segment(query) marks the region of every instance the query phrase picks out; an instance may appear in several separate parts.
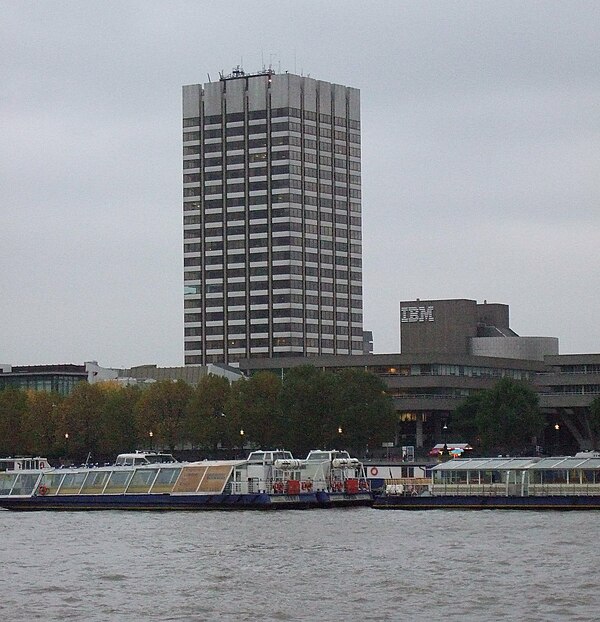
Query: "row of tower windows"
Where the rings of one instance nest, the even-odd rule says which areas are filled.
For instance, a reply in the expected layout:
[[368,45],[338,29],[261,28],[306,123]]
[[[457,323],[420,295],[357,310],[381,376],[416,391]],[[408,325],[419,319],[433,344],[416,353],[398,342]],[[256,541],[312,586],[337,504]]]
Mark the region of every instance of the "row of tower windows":
[[[337,171],[333,172],[330,170],[305,167],[303,172],[305,178],[332,180],[343,183],[360,184],[360,176]],[[246,170],[242,168],[237,169],[233,169],[210,171],[205,172],[203,176],[204,181],[222,181],[224,176],[227,180],[246,177]],[[271,177],[290,174],[300,176],[302,175],[302,168],[298,166],[283,165],[285,166],[273,166],[271,169]],[[301,188],[301,185],[295,185],[291,183],[293,181],[300,184],[300,180],[286,178],[282,180],[272,180],[271,188],[284,188],[288,185],[291,187]],[[201,173],[184,173],[183,178],[183,183],[200,183],[202,179]],[[268,171],[266,167],[248,169],[248,173],[247,177],[268,177]]]
[[[306,324],[299,322],[293,322],[289,323],[257,324],[251,326],[251,330],[247,332],[247,327],[244,325],[232,325],[228,327],[227,335],[254,335],[272,332],[277,333],[299,332],[316,333],[324,335],[339,335],[344,336],[349,334],[354,337],[362,337],[363,332],[362,328],[354,327],[350,333],[347,326],[337,326],[334,331],[333,325],[316,325]],[[224,336],[223,326],[208,326],[204,328],[204,336]],[[202,329],[199,327],[189,327],[185,329],[185,336],[193,337],[202,336]]]
[[[271,153],[271,160],[283,160],[287,159],[296,160],[302,160],[301,152],[293,150],[280,150],[274,149]],[[347,150],[345,145],[336,144],[333,152],[338,155],[344,155],[359,158],[361,154],[360,147],[354,147],[350,146]],[[211,157],[216,158],[217,153],[222,152],[222,142],[204,144],[204,154],[215,154]],[[183,156],[196,156],[200,155],[200,145],[184,145],[183,150]],[[245,150],[246,146],[243,141],[236,141],[234,142],[227,142],[226,147],[227,152],[240,150],[241,151]],[[256,149],[266,147],[266,138],[264,139],[255,139],[258,141],[264,141],[264,144],[255,143],[254,140],[248,142],[248,149]],[[322,151],[332,152],[332,144],[319,141],[319,146]],[[310,162],[317,162],[317,154],[305,152],[304,160]],[[298,141],[278,144],[281,145],[293,144]],[[264,151],[260,154],[249,154],[252,155],[267,155]],[[272,144],[273,148],[279,146]],[[315,147],[306,147],[316,149],[316,144]],[[226,157],[233,157],[231,154]]]
[[[356,133],[348,132],[344,129],[337,129],[333,130],[325,125],[321,125],[318,129],[315,125],[303,124],[293,121],[280,121],[271,123],[271,133],[290,132],[300,133],[343,141],[347,139],[351,142],[360,142],[360,134]],[[204,132],[196,131],[183,131],[183,142],[188,141],[200,140],[202,136],[206,139],[212,139],[233,136],[266,134],[268,129],[266,124],[251,124],[247,126],[243,125],[229,126],[225,129],[225,134],[221,127],[209,129],[204,129]]]
[[[360,121],[340,116],[334,116],[324,113],[317,114],[317,113],[307,110],[303,113],[300,108],[289,107],[271,108],[271,118],[283,117],[302,118],[306,120],[329,124],[333,124],[339,127],[347,127],[358,130],[360,129]],[[239,122],[247,120],[257,120],[266,119],[269,112],[265,109],[257,110],[248,111],[247,116],[244,112],[214,115],[206,115],[203,119],[205,125],[216,124],[222,123],[224,118],[226,122]],[[200,126],[201,117],[183,117],[183,127],[193,127]]]
[[[293,193],[270,194],[272,203],[291,203],[319,207],[323,209],[336,209],[336,213],[343,213],[347,211],[361,213],[361,204],[352,200],[348,202],[347,197],[338,197],[334,199],[322,196],[316,197],[308,194],[304,195]],[[267,206],[269,197],[265,194],[260,194],[247,197],[243,196],[222,198],[204,197],[204,208],[205,212],[212,210],[221,211],[224,206],[228,208],[237,207]],[[184,201],[183,212],[200,211],[203,203],[194,199]]]

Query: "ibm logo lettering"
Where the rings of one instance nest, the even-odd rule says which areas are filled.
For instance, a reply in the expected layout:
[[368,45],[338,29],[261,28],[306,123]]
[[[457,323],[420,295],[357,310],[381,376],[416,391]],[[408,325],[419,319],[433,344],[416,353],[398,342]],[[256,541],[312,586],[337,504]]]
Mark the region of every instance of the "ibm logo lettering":
[[401,307],[401,323],[427,322],[434,322],[434,316],[433,314],[434,308],[433,306],[421,307]]

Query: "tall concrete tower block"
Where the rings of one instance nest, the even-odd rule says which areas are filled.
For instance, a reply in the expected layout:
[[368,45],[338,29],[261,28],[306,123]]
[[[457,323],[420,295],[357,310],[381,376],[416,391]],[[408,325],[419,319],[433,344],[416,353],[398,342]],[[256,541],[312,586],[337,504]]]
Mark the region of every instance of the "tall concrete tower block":
[[234,363],[243,358],[363,353],[362,293],[360,106],[359,90],[298,75],[276,74],[270,70],[248,75],[239,68],[218,81],[183,87],[184,350],[186,364]]

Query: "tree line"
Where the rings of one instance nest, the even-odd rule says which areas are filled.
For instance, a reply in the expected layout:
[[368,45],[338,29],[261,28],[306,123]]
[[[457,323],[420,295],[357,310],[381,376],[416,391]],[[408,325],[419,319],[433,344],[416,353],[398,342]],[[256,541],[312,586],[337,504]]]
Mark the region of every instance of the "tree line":
[[11,388],[0,391],[0,456],[39,455],[57,459],[82,460],[90,454],[93,461],[113,460],[116,454],[137,449],[195,449],[204,457],[223,456],[249,447],[286,448],[300,457],[313,448],[344,448],[362,453],[369,445],[376,446],[393,437],[396,419],[391,400],[381,379],[366,371],[351,369],[333,372],[309,366],[301,366],[287,371],[284,379],[270,372],[263,372],[230,384],[225,378],[207,374],[195,387],[181,380],[155,382],[146,387],[122,386],[112,381],[94,384],[80,382],[69,395]]
[[[469,440],[479,454],[492,455],[496,453],[513,455],[524,454],[531,454],[535,446],[540,444],[548,424],[544,413],[540,410],[538,395],[529,385],[521,381],[506,378],[499,381],[493,388],[470,395],[451,415],[449,421],[453,433]],[[595,448],[600,448],[600,398],[595,398],[588,409],[582,413],[587,431]],[[543,451],[547,452],[561,448],[545,447]]]

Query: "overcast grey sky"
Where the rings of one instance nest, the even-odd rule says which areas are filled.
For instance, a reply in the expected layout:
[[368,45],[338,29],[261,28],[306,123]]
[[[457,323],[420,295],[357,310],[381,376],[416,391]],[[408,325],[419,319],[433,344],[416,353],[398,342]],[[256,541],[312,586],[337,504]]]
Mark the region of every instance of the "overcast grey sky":
[[16,364],[79,363],[94,359],[107,366],[182,365],[181,85],[204,82],[242,62],[248,72],[266,65],[362,89],[363,205],[365,327],[374,331],[376,353],[399,351],[399,301],[417,298],[465,298],[510,304],[512,328],[521,335],[559,336],[561,353],[600,351],[600,1],[547,2],[302,1],[45,1],[0,0],[0,207],[0,362]]

